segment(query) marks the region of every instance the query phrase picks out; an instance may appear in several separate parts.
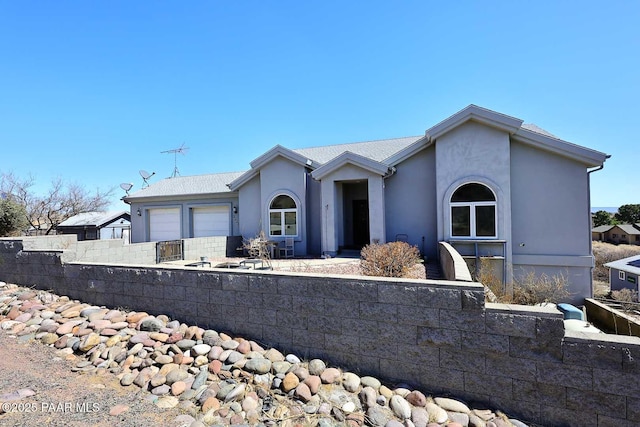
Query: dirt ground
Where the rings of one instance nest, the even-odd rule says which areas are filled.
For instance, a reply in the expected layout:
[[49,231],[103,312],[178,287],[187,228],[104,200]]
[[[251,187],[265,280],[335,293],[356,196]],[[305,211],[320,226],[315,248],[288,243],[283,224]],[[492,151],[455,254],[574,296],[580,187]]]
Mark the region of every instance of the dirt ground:
[[[56,355],[57,350],[37,342],[19,343],[17,339],[4,331],[0,331],[0,401],[4,401],[3,406],[8,412],[0,414],[0,425],[4,427],[13,426],[17,427],[66,426],[78,427],[93,426],[105,427],[116,426],[126,427],[179,426],[183,424],[174,420],[182,413],[177,409],[159,409],[149,399],[150,393],[142,391],[136,386],[123,387],[113,374],[86,374],[70,371],[75,365],[74,360],[65,360]],[[35,395],[16,400],[6,400],[9,394],[22,389],[31,389]],[[125,405],[129,408],[120,415],[115,416],[108,414],[115,405]]]

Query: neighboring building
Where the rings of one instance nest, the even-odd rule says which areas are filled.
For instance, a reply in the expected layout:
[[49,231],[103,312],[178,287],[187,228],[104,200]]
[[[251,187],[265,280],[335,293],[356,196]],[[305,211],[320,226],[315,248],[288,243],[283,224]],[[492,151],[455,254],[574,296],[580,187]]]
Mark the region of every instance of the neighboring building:
[[89,212],[78,214],[60,223],[56,228],[57,234],[77,234],[77,241],[92,240],[124,239],[128,242],[130,238],[130,231],[131,225],[129,212],[124,211],[119,211],[115,212]]
[[591,270],[593,262],[589,232],[591,228],[589,184],[589,168],[601,168],[608,155],[561,140],[534,125],[523,124],[523,120],[471,105],[429,129],[421,136],[299,149],[290,149],[277,145],[251,162],[251,169],[243,173],[219,174],[165,179],[123,199],[132,206],[132,242],[189,237],[219,233],[252,237],[263,229],[274,241],[295,238],[295,255],[334,255],[343,249],[360,247],[371,242],[385,242],[401,238],[416,246],[428,257],[437,257],[437,241],[448,241],[467,256],[491,256],[502,264],[507,281],[531,268],[541,273],[568,275],[573,293],[582,297],[591,295]]
[[639,290],[638,286],[640,283],[640,255],[638,255],[607,263],[603,265],[609,268],[609,279],[611,291],[612,290],[630,289],[637,292]]
[[618,225],[605,225],[593,228],[592,231],[592,240],[618,244],[629,244],[640,245],[640,224],[620,224]]

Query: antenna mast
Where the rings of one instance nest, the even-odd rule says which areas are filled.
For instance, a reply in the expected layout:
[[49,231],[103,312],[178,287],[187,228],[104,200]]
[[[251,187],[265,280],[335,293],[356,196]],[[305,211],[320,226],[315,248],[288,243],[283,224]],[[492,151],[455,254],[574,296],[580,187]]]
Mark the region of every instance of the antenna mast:
[[190,148],[184,146],[184,142],[180,147],[177,148],[164,151],[161,151],[161,153],[173,153],[174,155],[174,168],[173,173],[171,177],[173,178],[180,175],[177,165],[177,154],[179,153],[184,155],[184,153]]

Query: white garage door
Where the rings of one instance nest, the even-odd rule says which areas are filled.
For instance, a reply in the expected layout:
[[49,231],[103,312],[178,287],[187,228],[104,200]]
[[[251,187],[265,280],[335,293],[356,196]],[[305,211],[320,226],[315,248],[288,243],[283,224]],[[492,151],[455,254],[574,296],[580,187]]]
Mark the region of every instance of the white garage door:
[[150,241],[161,241],[181,239],[181,235],[180,212],[179,208],[162,208],[160,209],[149,209],[149,216]]
[[230,235],[230,229],[229,231],[230,221],[229,206],[211,206],[213,207],[193,208],[193,237],[224,236]]

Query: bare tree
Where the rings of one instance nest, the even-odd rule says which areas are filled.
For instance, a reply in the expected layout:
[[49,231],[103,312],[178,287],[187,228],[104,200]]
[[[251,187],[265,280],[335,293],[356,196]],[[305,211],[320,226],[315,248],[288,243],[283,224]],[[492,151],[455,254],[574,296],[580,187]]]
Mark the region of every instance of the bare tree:
[[0,178],[0,192],[11,196],[14,201],[25,208],[28,223],[34,230],[44,230],[44,234],[49,235],[56,226],[65,220],[79,213],[104,210],[110,203],[110,198],[113,194],[114,189],[104,192],[98,189],[93,194],[77,183],[65,184],[59,177],[53,180],[49,189],[44,195],[37,194],[32,190],[36,180],[31,176],[23,179],[17,177],[12,173],[3,173]]

